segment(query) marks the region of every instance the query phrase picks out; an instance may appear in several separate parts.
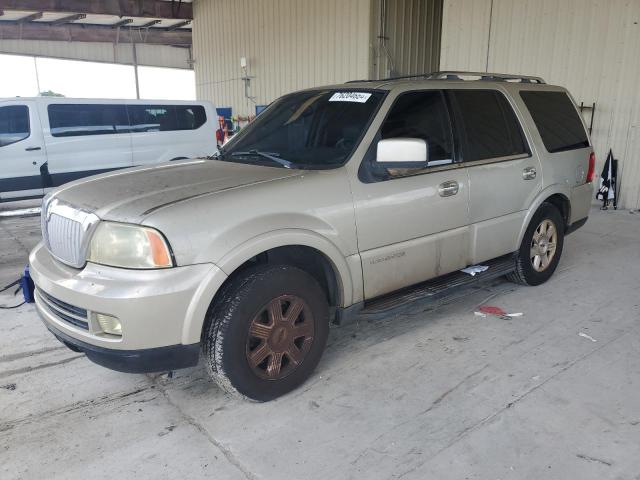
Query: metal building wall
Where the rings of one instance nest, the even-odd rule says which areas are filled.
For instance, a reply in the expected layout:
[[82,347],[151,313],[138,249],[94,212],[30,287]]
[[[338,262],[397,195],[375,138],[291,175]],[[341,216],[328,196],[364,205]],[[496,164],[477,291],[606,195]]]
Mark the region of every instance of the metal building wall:
[[[367,78],[369,73],[371,0],[197,0],[194,4],[193,44],[198,98],[211,100],[217,106],[234,108],[234,114],[255,114],[255,104],[267,104],[282,94],[299,89],[326,84],[339,83],[353,79]],[[256,99],[246,99],[240,64],[240,57],[247,57],[248,73],[252,77],[249,95]]]
[[442,20],[442,6],[443,0],[374,0],[372,8],[372,58],[370,74],[370,78],[385,78],[395,76],[434,71],[438,70],[440,58],[440,44]]
[[441,69],[489,71],[539,75],[549,83],[560,84],[568,88],[578,103],[590,104],[596,101],[596,113],[592,138],[601,168],[610,147],[621,162],[621,204],[627,208],[640,208],[640,0],[523,0],[445,0],[443,15]]
[[[133,65],[133,54],[131,44],[124,44],[116,45],[109,43],[67,42],[31,40],[0,40],[0,53],[36,56],[99,62],[115,63]],[[176,68],[191,69],[189,61],[189,50],[185,48],[178,48],[169,46],[136,44],[138,65]]]

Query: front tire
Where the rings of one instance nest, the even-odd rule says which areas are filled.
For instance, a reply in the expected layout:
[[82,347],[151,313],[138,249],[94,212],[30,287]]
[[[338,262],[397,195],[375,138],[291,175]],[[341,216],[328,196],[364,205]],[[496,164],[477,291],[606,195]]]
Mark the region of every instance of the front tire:
[[295,267],[279,265],[267,265],[249,269],[230,281],[210,307],[203,336],[203,354],[207,368],[212,378],[227,392],[244,396],[257,401],[267,401],[278,397],[296,388],[309,377],[319,362],[325,346],[329,329],[329,310],[326,295],[316,280],[305,272]]
[[540,285],[548,280],[553,274],[559,262],[563,250],[564,234],[564,221],[556,206],[545,202],[539,208],[533,217],[525,233],[519,250],[516,257],[516,269],[506,277],[516,283],[532,286]]

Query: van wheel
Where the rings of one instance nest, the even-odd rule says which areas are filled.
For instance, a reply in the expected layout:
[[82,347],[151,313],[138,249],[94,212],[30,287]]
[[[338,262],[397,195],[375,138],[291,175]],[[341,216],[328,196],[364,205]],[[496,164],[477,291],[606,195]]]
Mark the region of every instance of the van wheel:
[[554,205],[545,202],[540,207],[532,219],[526,231],[516,258],[516,270],[507,276],[509,280],[520,284],[534,286],[546,282],[553,274],[559,262],[562,253],[564,237],[564,221],[559,211]]
[[209,309],[206,326],[203,332],[203,356],[210,375],[225,391],[259,401],[267,401],[278,397],[294,389],[306,380],[316,367],[323,353],[329,330],[329,310],[326,295],[316,280],[305,272],[295,267],[266,265],[250,269],[230,281]]

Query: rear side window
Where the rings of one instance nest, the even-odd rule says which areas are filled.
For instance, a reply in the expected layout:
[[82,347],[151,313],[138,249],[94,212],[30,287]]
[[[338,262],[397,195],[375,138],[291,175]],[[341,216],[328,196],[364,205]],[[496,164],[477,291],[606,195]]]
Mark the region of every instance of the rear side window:
[[168,131],[191,130],[197,129],[206,122],[206,114],[203,106],[193,105],[128,105],[128,109],[132,132],[147,132]]
[[98,135],[128,133],[130,129],[125,105],[91,104],[53,104],[48,106],[48,111],[51,135],[55,137]]
[[447,108],[442,93],[438,91],[422,91],[402,94],[396,101],[381,128],[381,139],[398,138],[417,138],[425,140],[428,145],[430,161],[452,160],[452,138]]
[[512,108],[502,93],[488,90],[459,90],[451,91],[457,108],[458,127],[464,140],[464,161],[482,160],[524,154],[528,153],[519,123]]
[[551,153],[583,148],[588,147],[589,143],[586,132],[574,105],[567,94],[563,92],[537,91],[521,91],[520,95],[528,109],[539,132],[546,149]]
[[27,106],[16,105],[14,106],[6,106],[0,107],[0,147],[12,144],[28,138],[30,134],[29,112]]

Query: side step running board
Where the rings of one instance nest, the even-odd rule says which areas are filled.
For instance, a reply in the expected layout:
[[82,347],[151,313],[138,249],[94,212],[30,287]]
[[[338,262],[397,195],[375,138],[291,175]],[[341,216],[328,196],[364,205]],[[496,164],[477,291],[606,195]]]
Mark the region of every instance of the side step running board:
[[439,299],[461,288],[467,287],[508,274],[515,269],[515,261],[514,254],[509,254],[481,264],[489,267],[487,270],[474,276],[463,272],[457,271],[387,295],[365,302],[364,309],[359,311],[359,315],[380,315],[419,300],[428,299]]

